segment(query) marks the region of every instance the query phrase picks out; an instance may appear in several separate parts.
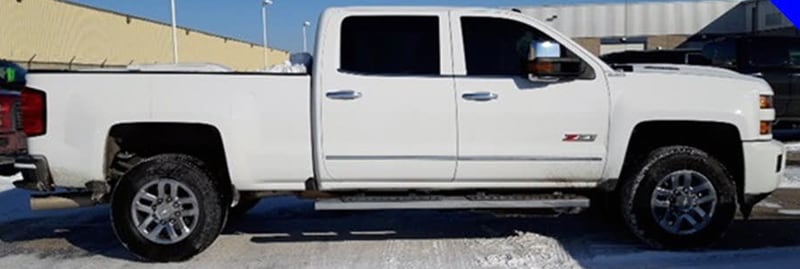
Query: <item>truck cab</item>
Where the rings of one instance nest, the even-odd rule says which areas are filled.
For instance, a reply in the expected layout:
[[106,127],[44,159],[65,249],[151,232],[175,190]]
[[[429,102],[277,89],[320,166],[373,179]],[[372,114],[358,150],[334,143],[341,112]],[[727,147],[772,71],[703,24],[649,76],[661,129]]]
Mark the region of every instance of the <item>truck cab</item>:
[[[609,120],[609,103],[597,100],[606,100],[609,94],[605,73],[608,68],[573,43],[561,44],[554,41],[558,34],[544,32],[523,15],[514,13],[492,13],[479,10],[358,8],[329,10],[323,17],[323,30],[318,47],[318,62],[315,68],[315,114],[320,131],[316,138],[316,171],[321,189],[351,189],[356,186],[382,188],[391,181],[403,188],[474,188],[489,183],[533,187],[594,186],[602,176],[605,159]],[[547,53],[556,57],[582,59],[575,64],[582,70],[571,77],[549,78],[560,82],[530,80],[527,73],[532,43],[552,45]],[[557,171],[570,170],[569,174],[552,177]],[[342,25],[337,30],[329,25]]]

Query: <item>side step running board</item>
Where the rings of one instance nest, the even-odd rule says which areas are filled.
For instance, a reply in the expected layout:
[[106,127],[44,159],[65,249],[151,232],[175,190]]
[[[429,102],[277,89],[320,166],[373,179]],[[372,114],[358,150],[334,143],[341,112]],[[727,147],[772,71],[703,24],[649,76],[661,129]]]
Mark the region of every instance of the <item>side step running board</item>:
[[489,196],[483,195],[471,195],[469,196],[419,196],[383,197],[379,196],[373,197],[360,196],[318,200],[315,204],[315,210],[369,210],[392,209],[498,209],[521,208],[542,209],[553,208],[557,209],[564,208],[588,208],[590,204],[589,198],[571,195],[517,195],[509,196],[493,195]]

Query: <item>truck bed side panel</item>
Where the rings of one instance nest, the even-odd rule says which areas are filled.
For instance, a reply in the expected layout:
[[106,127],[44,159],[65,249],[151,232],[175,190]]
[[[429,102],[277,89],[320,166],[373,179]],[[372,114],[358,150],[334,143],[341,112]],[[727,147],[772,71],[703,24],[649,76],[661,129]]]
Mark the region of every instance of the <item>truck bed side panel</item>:
[[104,179],[104,162],[106,141],[109,131],[114,125],[123,123],[156,122],[195,123],[214,126],[221,134],[231,178],[237,188],[245,190],[273,189],[278,190],[302,189],[306,179],[312,176],[310,125],[310,78],[305,76],[243,75],[221,74],[156,74],[52,73],[35,73],[30,76],[29,86],[47,92],[48,131],[46,135],[29,139],[31,154],[46,156],[56,184],[65,187],[83,187],[87,181]]

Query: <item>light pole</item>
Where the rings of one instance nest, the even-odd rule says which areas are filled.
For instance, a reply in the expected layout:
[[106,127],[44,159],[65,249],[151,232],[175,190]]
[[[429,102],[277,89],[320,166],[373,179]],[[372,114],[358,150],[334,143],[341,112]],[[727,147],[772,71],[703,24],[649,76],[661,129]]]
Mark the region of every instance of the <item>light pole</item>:
[[175,0],[171,0],[171,13],[172,27],[173,49],[173,64],[177,64],[179,60],[178,49],[177,31],[176,18],[176,9]]
[[269,65],[269,50],[268,46],[267,23],[267,7],[273,3],[271,0],[263,0],[262,5],[262,12],[263,34],[264,57],[264,68],[265,72],[268,69]]
[[308,45],[307,28],[312,24],[308,21],[305,21],[303,24],[303,44],[304,52],[307,53],[308,53]]
[[625,17],[624,22],[625,23],[624,28],[624,34],[622,39],[621,37],[621,41],[624,43],[627,42],[627,38],[629,33],[629,0],[625,0],[624,7],[624,13]]

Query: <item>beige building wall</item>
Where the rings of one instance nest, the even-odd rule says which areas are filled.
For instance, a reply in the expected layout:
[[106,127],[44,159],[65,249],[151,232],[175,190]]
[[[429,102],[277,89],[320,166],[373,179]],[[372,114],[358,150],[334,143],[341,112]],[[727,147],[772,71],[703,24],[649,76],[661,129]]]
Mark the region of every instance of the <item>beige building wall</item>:
[[[661,36],[652,36],[646,37],[646,42],[643,44],[646,50],[672,49],[676,48],[688,40],[689,37],[685,35],[663,35]],[[601,38],[593,37],[580,37],[572,39],[595,55],[600,56],[603,52],[604,45]],[[632,45],[641,43],[628,43]],[[623,43],[615,44],[616,45],[623,45]]]
[[647,42],[647,49],[651,50],[655,50],[660,48],[663,49],[674,49],[688,40],[689,36],[683,35],[666,35],[664,36],[656,36],[648,37]]
[[599,55],[600,54],[601,46],[601,40],[598,38],[574,38],[573,40],[595,55]]
[[[104,11],[55,0],[0,0],[0,58],[16,61],[25,65],[30,62],[39,68],[67,68],[71,62],[73,67],[125,66],[131,64],[172,63],[172,31],[169,25],[116,13]],[[239,71],[253,71],[264,68],[264,51],[262,46],[184,28],[178,28],[178,34],[180,62],[197,62],[222,64]],[[289,53],[285,51],[270,49],[269,58],[271,64],[280,64],[288,59]]]

